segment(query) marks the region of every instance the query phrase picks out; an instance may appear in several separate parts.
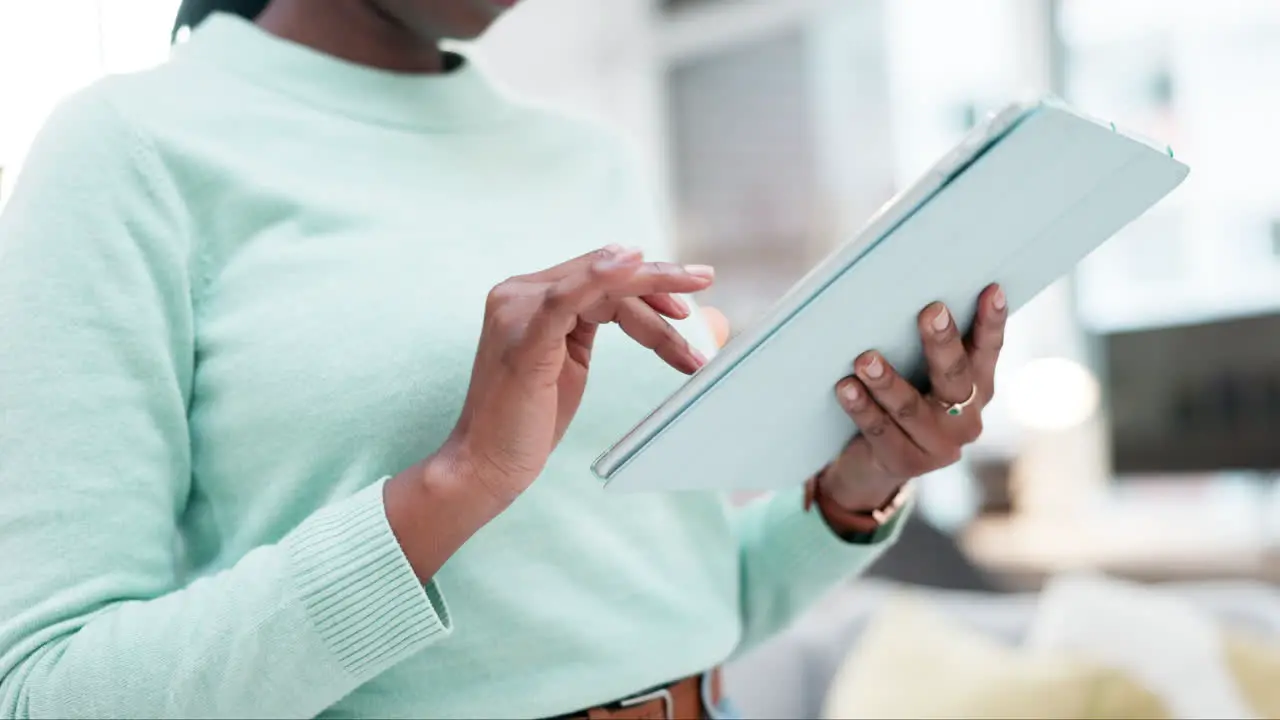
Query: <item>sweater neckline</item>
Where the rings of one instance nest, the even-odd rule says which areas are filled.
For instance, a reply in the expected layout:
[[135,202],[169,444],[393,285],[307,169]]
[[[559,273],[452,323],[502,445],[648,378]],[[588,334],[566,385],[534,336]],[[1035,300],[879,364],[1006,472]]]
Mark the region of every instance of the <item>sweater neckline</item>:
[[236,15],[215,12],[192,32],[189,39],[175,50],[174,60],[213,66],[259,86],[283,94],[318,108],[366,122],[431,131],[465,130],[497,124],[515,107],[469,58],[459,56],[451,69],[441,73],[413,73],[389,71],[360,65],[281,38]]

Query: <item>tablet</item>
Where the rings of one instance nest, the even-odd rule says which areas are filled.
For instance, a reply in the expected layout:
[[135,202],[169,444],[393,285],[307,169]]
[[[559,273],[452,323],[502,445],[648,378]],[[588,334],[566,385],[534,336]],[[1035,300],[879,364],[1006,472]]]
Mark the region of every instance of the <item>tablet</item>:
[[1053,98],[1011,105],[978,127],[918,181],[879,211],[862,231],[810,271],[756,324],[734,338],[705,366],[597,460],[592,469],[612,491],[765,490],[801,483],[835,458],[857,430],[835,398],[834,385],[852,372],[853,358],[874,348],[906,376],[918,380],[925,375],[916,317],[931,301],[945,302],[964,331],[974,315],[978,294],[993,281],[1002,284],[1012,313],[1180,184],[1189,171],[1167,148],[1078,113]]

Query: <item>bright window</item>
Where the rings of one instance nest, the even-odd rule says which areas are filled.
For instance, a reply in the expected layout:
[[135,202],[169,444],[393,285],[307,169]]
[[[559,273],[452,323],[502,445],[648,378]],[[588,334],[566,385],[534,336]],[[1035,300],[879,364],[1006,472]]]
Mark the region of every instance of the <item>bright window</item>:
[[165,60],[168,52],[168,34],[179,0],[14,0],[0,3],[0,167],[5,168],[0,183],[11,184],[29,143],[59,100],[108,73],[126,72],[141,69]]

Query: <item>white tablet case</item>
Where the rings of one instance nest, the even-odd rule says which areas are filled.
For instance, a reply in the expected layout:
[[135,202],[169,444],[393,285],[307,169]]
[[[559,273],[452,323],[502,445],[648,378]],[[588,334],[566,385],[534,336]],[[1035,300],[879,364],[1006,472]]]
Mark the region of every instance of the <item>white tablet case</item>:
[[899,227],[872,246],[847,271],[815,297],[610,475],[607,489],[626,491],[772,489],[801,483],[836,456],[857,431],[834,397],[834,384],[852,371],[852,360],[867,349],[876,349],[903,372],[917,371],[922,351],[915,320],[920,309],[937,299],[947,303],[959,321],[973,316],[978,293],[991,282],[1001,283],[1015,311],[1183,181],[1189,169],[1165,152],[1053,105],[1041,105]]

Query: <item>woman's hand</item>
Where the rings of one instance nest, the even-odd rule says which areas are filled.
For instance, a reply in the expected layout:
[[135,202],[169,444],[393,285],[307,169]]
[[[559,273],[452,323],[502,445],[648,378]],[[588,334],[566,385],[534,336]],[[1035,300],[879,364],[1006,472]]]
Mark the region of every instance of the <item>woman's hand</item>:
[[863,512],[879,509],[889,502],[906,481],[958,462],[963,447],[977,439],[982,431],[981,411],[994,395],[994,373],[1003,341],[1008,304],[1000,287],[990,286],[980,295],[975,323],[968,339],[962,338],[948,309],[935,302],[919,315],[918,322],[927,360],[931,391],[923,396],[874,351],[865,353],[855,360],[855,374],[836,384],[837,397],[861,432],[819,477],[817,492],[848,512]]
[[663,317],[684,319],[691,311],[675,294],[702,291],[714,282],[711,267],[644,262],[640,252],[611,246],[537,273],[510,278],[490,291],[467,397],[458,423],[443,451],[451,463],[479,482],[505,507],[535,480],[578,409],[585,388],[594,340],[599,324],[614,322],[629,336],[678,370],[691,375],[707,361]]

